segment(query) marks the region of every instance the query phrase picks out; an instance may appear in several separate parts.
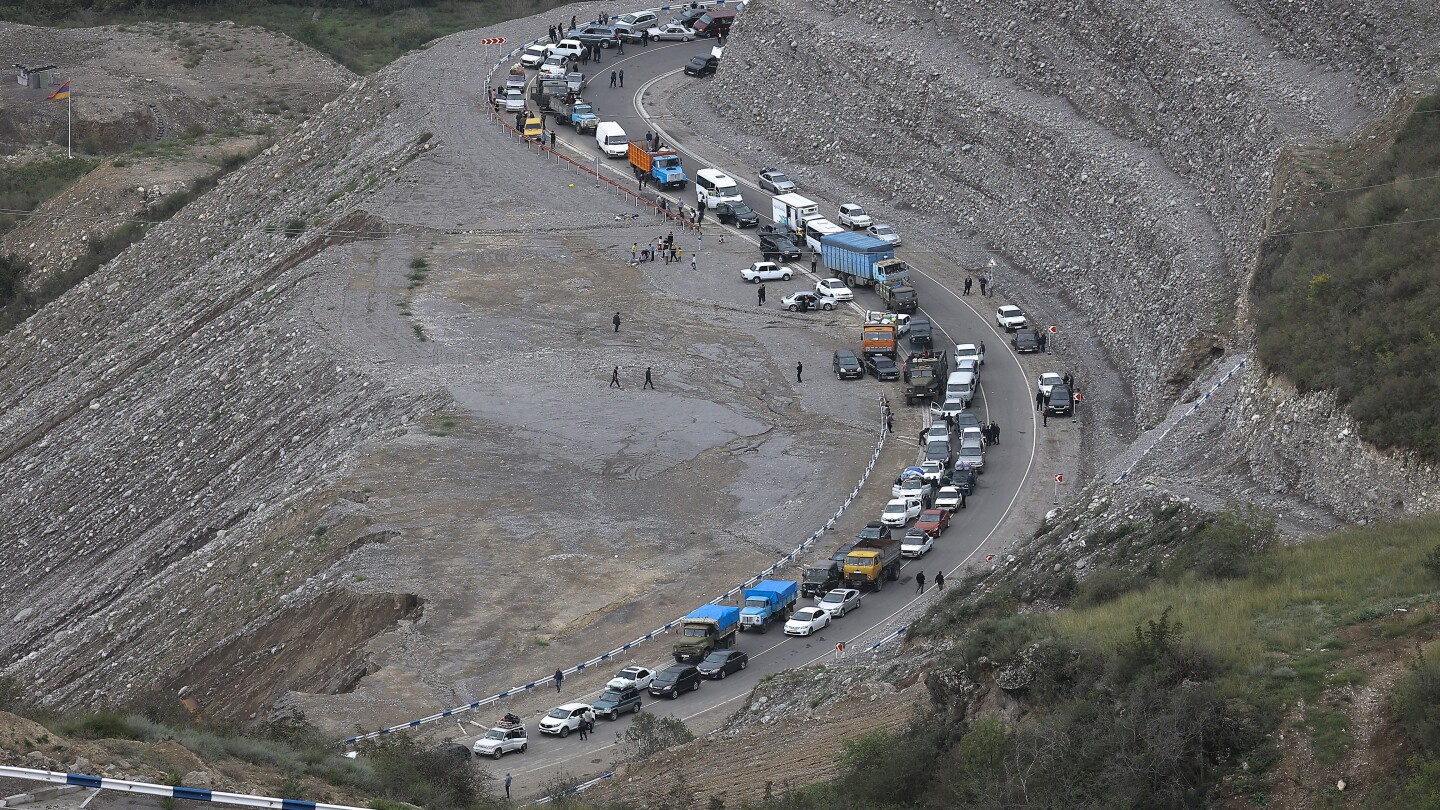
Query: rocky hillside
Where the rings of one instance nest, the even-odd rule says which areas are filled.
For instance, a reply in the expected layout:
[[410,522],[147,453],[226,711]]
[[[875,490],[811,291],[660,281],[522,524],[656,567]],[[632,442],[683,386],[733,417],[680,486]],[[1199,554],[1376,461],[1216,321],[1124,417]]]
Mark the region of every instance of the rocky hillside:
[[[1113,458],[1146,430],[1173,422],[1172,405],[1202,393],[1196,382],[1236,363],[1250,345],[1244,291],[1272,197],[1278,159],[1291,144],[1345,138],[1404,102],[1409,89],[1435,80],[1440,9],[1423,0],[1384,0],[1299,6],[1290,2],[1126,3],[837,3],[781,1],[754,5],[740,20],[727,46],[726,67],[703,95],[722,127],[713,140],[750,145],[815,187],[852,194],[901,226],[919,230],[939,255],[927,259],[935,270],[992,271],[1002,294],[1061,327],[1060,349],[1098,402],[1134,398],[1129,425],[1089,424],[1092,459]],[[1248,390],[1210,437],[1208,469],[1224,468],[1216,483],[1234,490],[1234,473],[1256,468],[1257,496],[1281,495],[1286,483],[1347,518],[1420,511],[1435,504],[1382,496],[1355,508],[1296,468],[1313,445],[1331,442],[1286,416],[1276,421],[1275,388],[1253,364],[1244,378]],[[1399,458],[1376,458],[1352,441],[1342,448],[1360,463],[1326,479],[1379,474],[1388,490],[1422,479],[1433,493],[1437,473]],[[1148,468],[1149,475],[1184,476],[1185,467],[1165,462]],[[814,126],[817,109],[838,126]],[[1118,472],[1098,463],[1090,473]],[[764,144],[744,132],[764,132]]]

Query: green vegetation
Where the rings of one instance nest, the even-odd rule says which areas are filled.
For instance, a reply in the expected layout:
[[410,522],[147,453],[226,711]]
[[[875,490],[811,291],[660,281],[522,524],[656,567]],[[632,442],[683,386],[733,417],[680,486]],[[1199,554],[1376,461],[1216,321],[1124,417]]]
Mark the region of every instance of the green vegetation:
[[[1440,334],[1435,315],[1440,309],[1440,240],[1435,239],[1435,220],[1440,214],[1440,122],[1440,95],[1422,99],[1389,150],[1363,172],[1342,178],[1343,186],[1365,190],[1303,196],[1297,202],[1298,213],[1265,242],[1252,291],[1257,317],[1257,347],[1261,360],[1293,381],[1303,391],[1335,390],[1349,414],[1359,422],[1362,437],[1381,447],[1411,448],[1432,461],[1440,460],[1440,399],[1434,392],[1440,374]],[[1322,174],[1324,165],[1310,167],[1311,174]]]
[[[29,3],[0,5],[0,20],[47,26],[86,26],[148,22],[206,23],[226,20],[282,32],[324,53],[358,73],[370,73],[438,37],[537,13],[562,4],[553,0],[339,0],[335,2],[244,2],[240,0],[201,2],[194,0],[109,0],[103,4],[75,0],[35,0]],[[184,65],[194,68],[201,63],[207,46],[186,38],[177,42],[187,50]]]
[[[30,212],[86,174],[97,165],[98,161],[92,159],[55,157],[50,159],[15,165],[0,165],[0,213],[0,236],[15,227],[23,213]],[[4,295],[4,287],[0,286],[0,295]],[[5,283],[0,275],[0,285]]]
[[168,220],[188,204],[214,188],[219,179],[248,160],[251,155],[236,155],[221,162],[214,174],[198,179],[188,191],[165,197],[136,218],[125,222],[104,236],[90,239],[87,252],[81,255],[69,268],[41,279],[38,284],[27,284],[22,281],[34,271],[28,264],[13,256],[0,255],[0,334],[4,334],[86,278],[144,236],[151,225]]
[[695,736],[680,718],[655,714],[647,711],[633,716],[632,723],[623,734],[616,733],[617,762],[634,762],[694,740]]

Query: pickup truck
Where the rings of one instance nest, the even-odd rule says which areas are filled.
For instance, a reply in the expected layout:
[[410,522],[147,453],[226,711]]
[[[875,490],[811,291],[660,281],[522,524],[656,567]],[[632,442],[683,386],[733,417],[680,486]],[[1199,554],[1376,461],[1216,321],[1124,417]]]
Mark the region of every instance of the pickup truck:
[[678,154],[670,149],[655,150],[648,148],[644,142],[630,141],[628,147],[628,159],[632,166],[655,179],[663,187],[684,189],[688,181]]
[[744,604],[740,612],[740,630],[752,629],[761,634],[765,633],[771,623],[775,621],[785,621],[793,609],[798,596],[798,587],[794,581],[763,580],[754,586],[743,591]]
[[733,647],[737,637],[740,617],[740,608],[707,604],[695,609],[680,621],[678,631],[682,638],[674,644],[672,650],[675,660],[681,663],[691,663],[700,661],[714,649]]
[[901,539],[890,535],[887,529],[883,538],[863,539],[847,555],[844,568],[845,577],[850,587],[861,590],[868,586],[878,591],[883,589],[885,580],[893,581],[897,580],[901,553]]

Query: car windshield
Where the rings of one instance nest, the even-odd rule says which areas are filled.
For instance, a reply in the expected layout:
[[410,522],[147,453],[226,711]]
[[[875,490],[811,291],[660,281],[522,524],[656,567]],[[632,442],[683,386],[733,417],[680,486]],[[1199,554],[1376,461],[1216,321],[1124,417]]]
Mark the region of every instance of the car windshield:
[[605,690],[600,696],[599,700],[603,702],[617,702],[623,699],[623,695],[620,691],[614,690]]
[[888,504],[883,511],[886,513],[900,513],[906,511],[906,506],[903,504]]
[[874,227],[874,232],[878,235],[889,235],[893,234],[893,229],[888,226],[882,226],[884,225]]
[[724,664],[728,657],[728,653],[723,651],[716,651],[709,654],[704,660],[704,662],[714,664]]
[[656,676],[653,682],[659,684],[668,684],[673,683],[678,679],[678,674],[670,672],[666,672],[662,672]]
[[778,173],[773,173],[769,175],[769,179],[774,183],[778,185],[782,185],[790,183],[789,179],[786,175]]
[[571,717],[571,710],[563,708],[555,708],[550,711],[547,716],[551,718],[564,719]]
[[853,218],[856,217],[862,217],[866,215],[862,208],[857,206],[850,209],[849,216]]
[[961,448],[960,455],[966,457],[980,457],[983,453],[982,447],[974,446],[967,446]]
[[484,739],[499,740],[503,740],[505,737],[505,731],[501,729],[490,729],[485,735]]
[[978,418],[971,413],[962,411],[953,417],[957,426],[962,428],[977,427],[979,426]]
[[683,635],[687,637],[705,637],[708,633],[708,629],[704,627],[689,626],[684,629]]
[[796,618],[802,621],[809,621],[813,619],[821,612],[814,608],[806,608],[796,613]]

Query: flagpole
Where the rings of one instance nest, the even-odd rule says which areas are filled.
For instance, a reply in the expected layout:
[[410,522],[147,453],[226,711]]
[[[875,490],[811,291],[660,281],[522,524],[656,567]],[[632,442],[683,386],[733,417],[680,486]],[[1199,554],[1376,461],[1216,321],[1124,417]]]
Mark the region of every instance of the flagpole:
[[71,100],[70,93],[67,93],[67,158],[73,159],[72,138],[71,134],[72,130],[71,119]]

